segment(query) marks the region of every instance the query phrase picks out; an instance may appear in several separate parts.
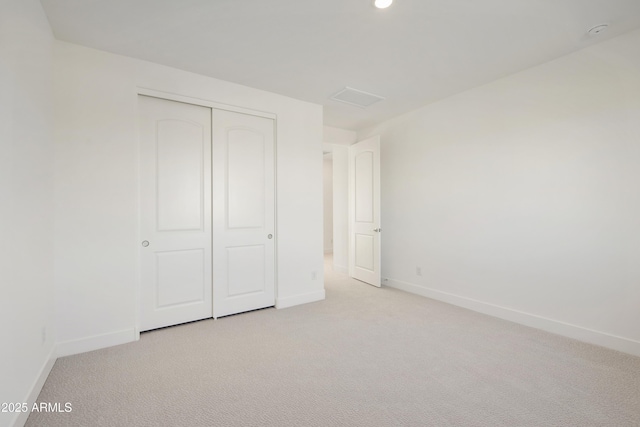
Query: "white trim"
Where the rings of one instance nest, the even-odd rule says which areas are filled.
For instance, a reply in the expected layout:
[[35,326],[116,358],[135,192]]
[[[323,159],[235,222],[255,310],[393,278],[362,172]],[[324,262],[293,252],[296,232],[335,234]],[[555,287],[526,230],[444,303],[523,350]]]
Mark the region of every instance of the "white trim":
[[278,125],[277,114],[273,116],[273,135],[274,139],[273,152],[273,164],[274,168],[273,175],[273,184],[274,186],[273,191],[274,213],[273,223],[274,231],[273,233],[274,237],[274,256],[273,260],[274,266],[274,307],[278,299],[279,285],[279,241],[278,210],[279,203],[278,192]]
[[325,254],[328,254],[333,253],[333,248],[331,247],[327,248],[325,248],[324,251]]
[[56,349],[57,356],[60,357],[82,353],[136,341],[136,329],[127,329],[119,331],[97,335],[79,339],[60,342],[57,344]]
[[437,300],[485,314],[570,338],[612,349],[640,357],[640,342],[630,339],[547,318],[533,314],[464,297],[414,284],[392,279],[384,278],[383,285]]
[[134,316],[134,332],[135,340],[139,342],[140,335],[142,316],[142,254],[139,246],[143,240],[141,232],[142,216],[141,202],[142,198],[141,175],[141,160],[142,156],[141,149],[140,115],[141,116],[139,94],[136,89],[134,105],[136,109],[135,113],[136,123],[136,160],[135,158],[136,172],[135,176],[137,192],[136,199],[136,208],[137,214],[136,231],[137,235],[136,244],[137,249],[136,254],[136,278]]
[[276,298],[276,308],[281,309],[303,304],[324,300],[325,298],[325,290],[311,292],[294,296],[281,298]]
[[147,96],[191,104],[201,106],[240,113],[277,120],[277,114],[267,112],[249,109],[247,108],[219,103],[204,99],[192,97],[166,92],[146,88],[138,87],[137,90],[137,94]]
[[[27,397],[23,402],[27,402],[29,410],[31,409],[36,401],[57,359],[55,356],[55,346],[53,346],[46,360],[37,377],[31,387]],[[16,413],[12,422],[9,423],[10,426],[24,426],[30,414],[30,410],[29,411]]]

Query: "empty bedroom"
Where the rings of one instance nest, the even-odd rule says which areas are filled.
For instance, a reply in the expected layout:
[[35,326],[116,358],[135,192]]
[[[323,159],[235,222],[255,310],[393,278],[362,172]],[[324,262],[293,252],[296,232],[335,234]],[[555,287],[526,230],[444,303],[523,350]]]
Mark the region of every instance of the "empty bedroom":
[[290,0],[4,0],[0,14],[0,426],[48,426],[640,426],[640,3],[636,0],[486,0],[332,0],[309,2]]

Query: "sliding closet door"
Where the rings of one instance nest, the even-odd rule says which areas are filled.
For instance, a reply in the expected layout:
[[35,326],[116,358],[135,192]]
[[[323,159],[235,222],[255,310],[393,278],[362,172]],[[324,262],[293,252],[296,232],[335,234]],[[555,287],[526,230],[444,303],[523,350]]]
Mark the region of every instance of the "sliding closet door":
[[213,137],[214,143],[213,166],[213,234],[214,316],[218,317],[275,305],[275,266],[274,141],[274,120],[240,113],[213,109]]
[[212,300],[211,157],[211,108],[143,96],[139,96],[141,223],[140,255],[141,259],[141,331],[212,317]]

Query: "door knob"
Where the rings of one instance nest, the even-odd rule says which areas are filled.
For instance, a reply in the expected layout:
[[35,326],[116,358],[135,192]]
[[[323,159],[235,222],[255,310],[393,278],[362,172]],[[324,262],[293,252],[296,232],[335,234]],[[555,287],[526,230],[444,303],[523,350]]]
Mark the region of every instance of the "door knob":
[[142,242],[142,246],[144,247],[148,247],[149,245],[149,241],[145,240]]
[[381,228],[377,228],[372,231],[376,232],[381,232]]
[[272,239],[273,235],[272,234],[268,234],[267,238],[268,236],[268,239]]

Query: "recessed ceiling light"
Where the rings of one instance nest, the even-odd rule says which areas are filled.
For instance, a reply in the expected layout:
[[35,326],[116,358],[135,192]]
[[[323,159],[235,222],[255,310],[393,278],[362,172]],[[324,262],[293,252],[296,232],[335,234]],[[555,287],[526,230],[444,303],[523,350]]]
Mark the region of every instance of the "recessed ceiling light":
[[588,30],[587,33],[590,36],[594,36],[599,34],[606,30],[609,26],[609,24],[604,23],[606,24],[600,24],[593,27]]
[[378,8],[383,9],[388,7],[392,4],[393,0],[375,0],[374,3],[374,5]]

